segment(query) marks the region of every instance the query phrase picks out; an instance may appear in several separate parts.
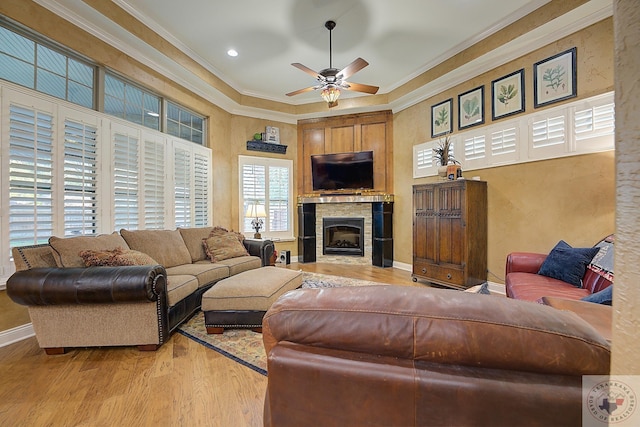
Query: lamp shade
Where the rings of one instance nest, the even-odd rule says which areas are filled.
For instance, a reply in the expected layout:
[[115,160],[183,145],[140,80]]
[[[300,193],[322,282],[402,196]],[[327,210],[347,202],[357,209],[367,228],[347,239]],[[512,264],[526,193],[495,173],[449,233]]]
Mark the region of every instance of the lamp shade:
[[255,218],[266,217],[266,213],[264,205],[255,203],[249,203],[246,210],[245,215],[246,218]]
[[337,101],[340,95],[340,91],[337,87],[333,86],[329,86],[325,88],[321,91],[321,96],[328,104],[329,108],[333,107],[337,105]]

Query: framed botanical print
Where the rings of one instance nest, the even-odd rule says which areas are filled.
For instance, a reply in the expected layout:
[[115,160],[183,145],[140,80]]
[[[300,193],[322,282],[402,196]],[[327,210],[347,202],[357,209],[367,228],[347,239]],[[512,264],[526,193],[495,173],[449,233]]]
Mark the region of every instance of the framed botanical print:
[[458,96],[458,130],[478,125],[484,123],[484,85],[459,95]]
[[453,118],[452,109],[453,99],[451,98],[431,107],[431,134],[432,138],[449,133],[453,132]]
[[577,92],[576,47],[573,48],[548,58],[533,65],[534,81],[534,107],[537,108],[549,104],[577,96]]
[[508,75],[492,81],[492,119],[494,120],[525,111],[524,80],[524,68]]

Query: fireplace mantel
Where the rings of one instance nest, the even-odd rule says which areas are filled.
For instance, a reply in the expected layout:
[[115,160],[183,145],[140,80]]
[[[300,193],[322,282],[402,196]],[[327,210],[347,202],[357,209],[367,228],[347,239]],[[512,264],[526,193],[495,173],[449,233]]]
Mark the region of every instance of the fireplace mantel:
[[315,204],[334,203],[393,203],[394,199],[393,194],[381,193],[376,194],[314,194],[298,196],[298,205],[302,204],[311,203]]

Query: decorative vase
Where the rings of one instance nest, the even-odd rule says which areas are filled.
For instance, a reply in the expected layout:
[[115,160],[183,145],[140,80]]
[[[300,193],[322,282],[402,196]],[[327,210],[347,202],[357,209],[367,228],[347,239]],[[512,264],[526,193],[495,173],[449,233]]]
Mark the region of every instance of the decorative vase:
[[438,175],[443,178],[446,178],[447,176],[447,165],[443,165],[438,168]]

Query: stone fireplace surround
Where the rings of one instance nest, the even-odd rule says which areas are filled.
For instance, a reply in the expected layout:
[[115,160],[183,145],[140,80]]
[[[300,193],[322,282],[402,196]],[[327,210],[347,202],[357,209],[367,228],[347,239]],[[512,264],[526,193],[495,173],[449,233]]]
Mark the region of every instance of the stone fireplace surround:
[[[393,262],[393,249],[392,226],[393,195],[383,194],[374,195],[323,195],[298,198],[299,230],[298,234],[299,262],[318,262],[363,265],[373,265],[383,267],[391,267]],[[364,256],[323,255],[323,220],[326,217],[364,218]]]

